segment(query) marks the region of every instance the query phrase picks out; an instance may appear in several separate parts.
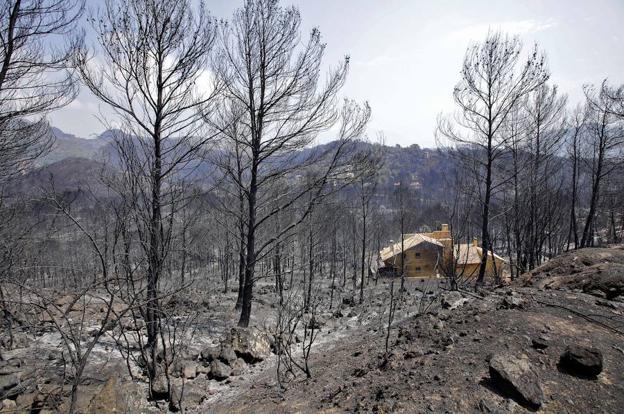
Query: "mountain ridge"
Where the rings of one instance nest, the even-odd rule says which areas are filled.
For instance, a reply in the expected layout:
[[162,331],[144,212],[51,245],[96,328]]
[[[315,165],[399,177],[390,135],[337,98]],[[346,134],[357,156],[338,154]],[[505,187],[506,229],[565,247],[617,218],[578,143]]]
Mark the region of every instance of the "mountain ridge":
[[[455,167],[455,163],[448,152],[436,149],[422,148],[416,143],[407,147],[383,145],[363,141],[355,143],[355,151],[374,149],[382,154],[382,165],[379,171],[379,190],[387,196],[391,194],[396,183],[401,182],[408,187],[410,191],[416,192],[431,200],[442,199],[445,186],[445,178]],[[41,179],[53,175],[58,186],[67,189],[77,183],[76,176],[92,174],[105,164],[110,168],[116,164],[111,138],[115,134],[116,130],[106,130],[93,138],[83,138],[67,133],[56,127],[51,127],[52,133],[56,139],[50,152],[36,162],[35,168],[17,180],[34,185],[42,185]],[[307,151],[323,150],[337,141],[332,141],[307,148],[301,151],[304,155]],[[92,182],[94,177],[81,177]],[[22,184],[16,188],[25,188]]]

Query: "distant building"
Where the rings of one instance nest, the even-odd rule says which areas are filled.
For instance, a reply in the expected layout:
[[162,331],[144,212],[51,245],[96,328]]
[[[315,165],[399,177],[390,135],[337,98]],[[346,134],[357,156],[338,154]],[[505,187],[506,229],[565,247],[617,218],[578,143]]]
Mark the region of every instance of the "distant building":
[[[467,278],[478,275],[483,252],[476,239],[470,244],[454,244],[448,226],[444,223],[439,230],[427,233],[404,234],[403,249],[401,249],[401,241],[385,248],[380,253],[381,264],[380,273],[400,275],[402,262],[404,262],[405,277],[415,277],[426,278],[441,277],[445,275],[445,271],[455,266],[455,273]],[[486,269],[486,276],[494,276],[497,272],[501,275],[506,263],[503,258],[490,252]]]

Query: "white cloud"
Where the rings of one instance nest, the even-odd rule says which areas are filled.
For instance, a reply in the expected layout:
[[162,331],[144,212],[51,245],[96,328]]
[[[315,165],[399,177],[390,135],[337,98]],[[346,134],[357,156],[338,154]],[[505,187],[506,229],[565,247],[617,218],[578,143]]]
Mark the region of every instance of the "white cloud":
[[467,26],[451,32],[448,36],[448,40],[452,41],[465,40],[476,41],[482,39],[487,35],[489,31],[500,31],[504,33],[508,33],[514,35],[522,35],[540,32],[553,28],[558,24],[555,19],[550,18],[542,21],[531,19],[488,23],[478,24]]
[[75,99],[67,105],[67,108],[71,110],[84,111],[91,111],[89,112],[94,113],[98,110],[98,106],[96,102],[84,99],[79,97]]

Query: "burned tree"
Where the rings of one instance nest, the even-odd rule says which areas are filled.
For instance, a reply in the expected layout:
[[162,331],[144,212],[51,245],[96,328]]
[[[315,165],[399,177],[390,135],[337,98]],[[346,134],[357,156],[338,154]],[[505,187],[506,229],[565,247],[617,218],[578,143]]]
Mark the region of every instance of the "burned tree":
[[360,152],[354,161],[358,170],[358,174],[359,178],[356,185],[359,197],[359,209],[361,225],[360,268],[361,272],[360,279],[360,286],[359,303],[362,304],[364,299],[365,275],[369,272],[370,268],[366,261],[366,255],[369,245],[368,223],[371,209],[371,202],[376,193],[379,170],[382,166],[382,158],[378,147],[372,147],[366,152]]
[[[236,181],[245,197],[244,273],[244,285],[239,326],[248,326],[250,320],[256,263],[271,251],[279,240],[291,233],[307,216],[318,198],[328,191],[328,183],[337,172],[342,172],[350,141],[361,134],[369,116],[369,109],[347,101],[340,111],[337,96],[345,81],[348,67],[348,58],[328,74],[325,85],[320,82],[321,66],[325,46],[321,41],[319,30],[314,29],[305,43],[300,45],[300,16],[297,8],[283,8],[274,0],[249,0],[234,14],[232,24],[223,27],[220,39],[219,51],[214,63],[215,77],[225,85],[220,103],[222,107],[241,106],[242,110],[238,119],[242,130],[236,136],[224,133],[224,138],[234,142],[240,149],[242,164],[241,180]],[[264,239],[259,238],[262,228],[270,223],[273,216],[286,210],[292,209],[305,200],[309,201],[278,233]],[[304,150],[322,133],[340,122],[337,141],[324,148],[311,151]],[[288,177],[292,181],[290,188],[276,200],[271,198],[270,185]],[[220,121],[206,117],[208,124],[219,131],[226,130]],[[308,175],[305,183],[295,180],[297,175]]]
[[509,139],[501,130],[513,110],[523,97],[535,90],[550,77],[545,64],[545,59],[535,46],[523,64],[521,58],[522,44],[518,37],[511,37],[498,33],[490,33],[484,41],[468,48],[461,71],[461,79],[452,93],[459,109],[453,119],[441,119],[438,128],[438,138],[445,137],[474,177],[480,193],[481,213],[481,235],[483,251],[477,284],[483,283],[489,254],[493,248],[490,238],[490,211],[493,194],[499,189],[501,184],[494,174],[497,163],[505,152]]
[[162,294],[158,289],[174,228],[173,223],[179,209],[188,203],[184,182],[191,174],[199,153],[204,149],[208,137],[202,136],[200,114],[207,112],[215,90],[199,90],[198,85],[203,79],[215,36],[215,23],[202,4],[196,9],[189,0],[107,0],[104,8],[90,20],[97,42],[94,48],[101,55],[102,63],[97,63],[85,49],[76,60],[76,65],[84,83],[93,94],[112,109],[117,117],[114,122],[122,128],[115,138],[116,158],[123,173],[114,185],[120,195],[131,208],[147,266],[146,272],[147,286],[143,314],[147,330],[147,347],[150,351],[148,370],[153,395],[154,381],[159,374],[156,360],[161,329],[159,299]]
[[561,175],[556,173],[563,167],[560,155],[566,131],[566,96],[559,93],[557,87],[543,84],[528,95],[509,118],[505,131],[510,136],[509,145],[509,155],[510,161],[502,174],[509,177],[504,197],[511,198],[511,206],[506,211],[504,224],[508,249],[512,246],[515,253],[509,257],[518,275],[540,265],[545,257],[550,257],[560,247],[559,236],[564,234],[552,230],[560,228],[564,219],[559,207],[564,182]]
[[597,92],[592,87],[586,87],[585,92],[587,99],[587,129],[589,137],[589,156],[585,157],[591,176],[591,191],[588,211],[583,228],[580,247],[587,247],[593,245],[593,237],[595,233],[595,224],[596,216],[604,183],[609,176],[616,171],[621,162],[621,157],[624,146],[624,132],[616,112],[617,108],[617,101],[610,98],[607,94],[607,90],[603,88]]
[[585,126],[586,112],[582,106],[577,106],[571,115],[570,126],[571,132],[567,140],[567,150],[572,170],[570,186],[570,209],[569,226],[567,239],[566,250],[568,250],[572,244],[576,250],[579,246],[578,221],[578,187],[580,171],[581,157],[581,148],[582,138],[585,131]]
[[0,13],[0,181],[17,174],[49,149],[53,141],[44,116],[49,112],[69,104],[76,96],[78,89],[73,75],[67,69],[81,39],[75,32],[75,25],[83,10],[84,0],[12,0],[3,2]]
[[75,31],[75,25],[82,13],[84,4],[83,0],[6,0],[0,7],[0,237],[3,241],[0,250],[0,309],[10,337],[9,345],[13,345],[13,325],[18,322],[7,296],[7,279],[14,279],[17,273],[21,281],[25,272],[16,270],[16,265],[27,257],[32,246],[28,242],[41,219],[34,217],[25,217],[29,211],[27,202],[5,197],[4,186],[32,165],[35,160],[46,153],[52,147],[53,139],[45,117],[52,111],[67,105],[75,98],[78,89],[74,78],[68,69],[70,60],[81,40]]

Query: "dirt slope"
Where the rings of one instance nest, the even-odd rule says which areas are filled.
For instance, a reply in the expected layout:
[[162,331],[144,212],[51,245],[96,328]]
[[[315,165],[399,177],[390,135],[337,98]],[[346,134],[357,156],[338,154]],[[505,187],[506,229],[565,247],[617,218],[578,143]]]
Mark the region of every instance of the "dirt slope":
[[549,289],[561,289],[584,292],[603,298],[614,299],[624,294],[624,248],[587,248],[576,251],[566,253],[559,256],[530,272],[520,277],[519,284],[525,286],[532,286]]
[[[211,412],[257,413],[326,412],[470,413],[475,412],[521,413],[533,411],[493,384],[488,371],[488,359],[494,353],[504,351],[518,356],[526,355],[537,375],[545,398],[539,412],[552,413],[620,413],[624,404],[624,306],[618,301],[604,300],[588,294],[526,287],[513,287],[486,292],[482,297],[464,294],[468,302],[454,310],[436,308],[426,314],[406,320],[394,329],[392,337],[392,354],[387,364],[382,364],[383,344],[382,333],[369,330],[355,331],[332,349],[317,349],[312,367],[314,376],[311,380],[292,383],[289,389],[281,393],[276,391],[272,374],[268,373],[234,400],[225,401],[201,408]],[[604,358],[604,369],[597,379],[581,379],[561,371],[558,366],[560,356],[568,345],[592,346],[600,350]],[[535,339],[541,341],[547,348],[538,351],[532,344]]]

